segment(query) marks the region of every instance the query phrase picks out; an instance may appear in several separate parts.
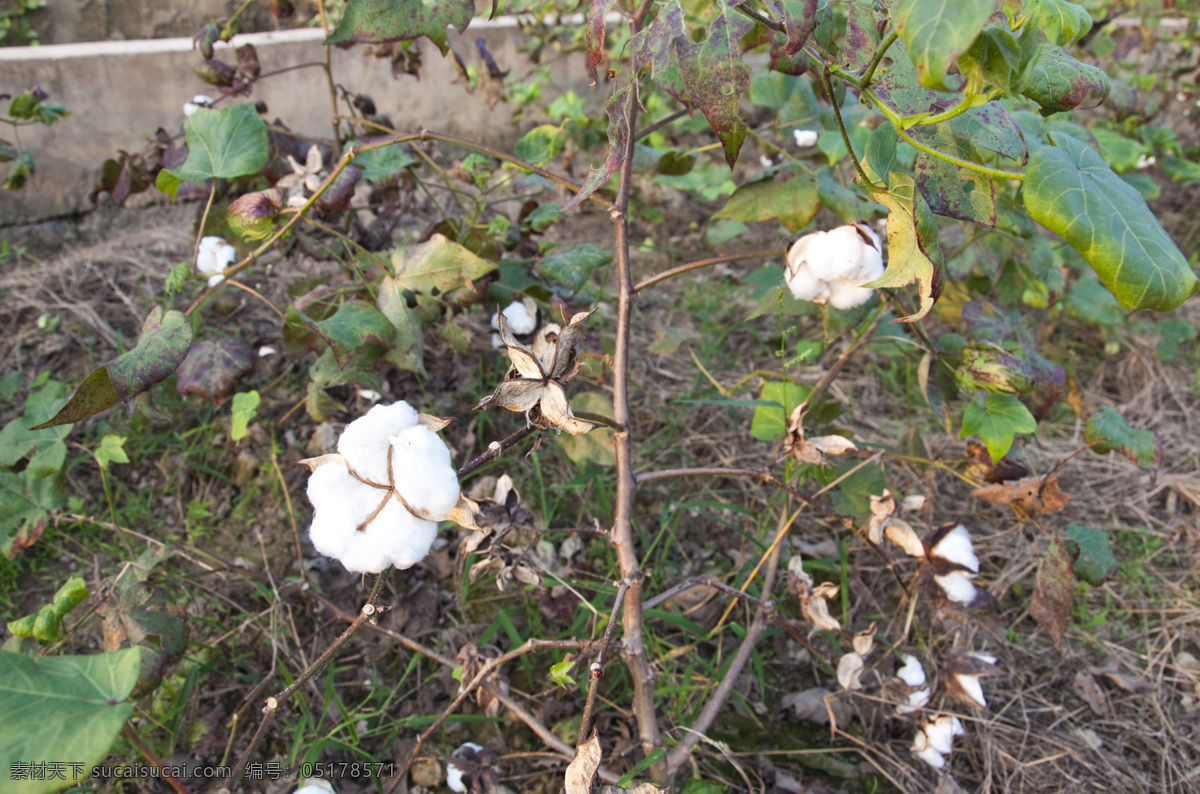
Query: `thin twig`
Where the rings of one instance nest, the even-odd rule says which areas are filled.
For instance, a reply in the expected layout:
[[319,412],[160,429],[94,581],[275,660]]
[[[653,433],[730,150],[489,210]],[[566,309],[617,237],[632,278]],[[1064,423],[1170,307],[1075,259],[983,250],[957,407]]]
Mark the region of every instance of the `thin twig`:
[[688,114],[688,109],[682,109],[664,118],[637,132],[633,139],[640,140],[661,128]]
[[646,610],[652,609],[697,585],[706,585],[712,587],[736,598],[742,599],[761,608],[774,609],[776,602],[769,600],[762,600],[735,588],[711,575],[702,575],[690,578],[679,583],[660,594],[644,602],[642,607]]
[[164,765],[134,731],[131,724],[127,723],[124,727],[124,734],[135,746],[144,758],[159,771],[160,775],[177,794],[190,794],[189,790],[176,778],[168,773]]
[[671,268],[644,279],[632,288],[635,293],[669,278],[690,271],[711,266],[757,258],[772,258],[786,255],[788,249],[772,249],[725,256],[720,256],[689,263]]
[[477,456],[457,470],[456,476],[461,480],[480,468],[485,464],[503,455],[505,451],[511,448],[539,429],[536,425],[527,425],[509,436],[499,441],[492,442],[486,451]]
[[626,593],[632,584],[628,577],[618,582],[618,588],[612,611],[594,664],[589,667],[589,685],[581,720],[581,724],[577,746],[581,746],[591,735],[594,706],[598,690],[599,682],[603,675],[604,656],[611,644],[616,624]]

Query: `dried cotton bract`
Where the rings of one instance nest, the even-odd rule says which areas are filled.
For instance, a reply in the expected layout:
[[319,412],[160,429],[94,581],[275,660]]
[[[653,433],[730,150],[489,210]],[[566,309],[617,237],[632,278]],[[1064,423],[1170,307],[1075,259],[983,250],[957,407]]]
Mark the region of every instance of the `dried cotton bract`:
[[861,222],[803,236],[792,246],[787,255],[787,283],[795,298],[833,306],[839,309],[848,309],[862,304],[872,296],[874,290],[861,286],[880,278],[884,273],[881,240],[873,229]]
[[302,461],[312,472],[306,491],[315,511],[309,536],[318,552],[341,561],[349,571],[377,573],[389,567],[408,568],[424,559],[437,535],[437,522],[446,519],[470,525],[470,512],[464,508],[448,448],[434,430],[444,427],[445,421],[419,414],[407,403],[402,401],[389,405],[378,405],[346,427],[337,444],[338,453]]

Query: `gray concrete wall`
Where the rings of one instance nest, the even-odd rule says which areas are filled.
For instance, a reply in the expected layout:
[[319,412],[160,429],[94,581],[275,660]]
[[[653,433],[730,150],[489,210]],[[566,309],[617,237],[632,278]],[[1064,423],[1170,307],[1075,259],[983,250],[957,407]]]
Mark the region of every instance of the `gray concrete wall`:
[[[89,211],[88,196],[102,162],[122,149],[136,153],[159,126],[173,132],[182,128],[182,104],[198,93],[218,95],[191,72],[201,59],[188,38],[0,48],[0,92],[17,93],[38,84],[73,114],[51,127],[21,127],[19,141],[36,155],[37,173],[21,191],[0,191],[0,226]],[[453,84],[457,72],[429,41],[421,41],[423,62],[420,79],[405,75],[393,79],[389,61],[364,55],[362,47],[332,50],[335,81],[349,89],[372,96],[378,108],[401,130],[436,129],[491,143],[510,143],[519,136],[508,104],[489,107],[478,93],[470,95],[462,84]],[[294,130],[327,138],[331,133],[329,97],[321,68],[293,70],[261,81],[247,100],[262,99],[269,107],[268,121],[278,118]],[[469,63],[478,63],[474,39],[482,36],[501,67],[522,76],[535,68],[517,49],[523,38],[511,19],[491,22],[476,20],[464,36],[450,30],[450,44]],[[236,36],[233,43],[254,42],[264,73],[324,59],[320,30],[308,29]],[[542,89],[545,103],[571,87],[601,108],[605,86],[587,87],[589,80],[581,53],[553,60],[553,84]],[[235,59],[226,45],[219,45],[217,57],[230,63]],[[0,126],[0,137],[11,139],[11,129]]]

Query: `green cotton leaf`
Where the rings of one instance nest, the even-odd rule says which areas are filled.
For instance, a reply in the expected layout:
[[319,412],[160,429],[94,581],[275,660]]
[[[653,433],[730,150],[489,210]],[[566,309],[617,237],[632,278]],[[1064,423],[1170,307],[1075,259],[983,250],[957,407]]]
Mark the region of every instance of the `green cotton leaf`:
[[585,284],[593,271],[612,262],[612,254],[591,243],[586,243],[567,248],[556,250],[544,257],[537,267],[538,274],[567,287],[573,292],[580,290]]
[[564,213],[578,206],[597,190],[605,185],[608,181],[622,166],[631,131],[629,122],[628,105],[631,87],[628,85],[615,91],[606,103],[606,109],[609,121],[607,133],[609,152],[604,162],[598,167],[592,166],[580,191],[561,209]]
[[1111,87],[1107,75],[1099,68],[1080,61],[1063,49],[1042,39],[1032,61],[1032,66],[1021,75],[1021,93],[1039,104],[1043,115],[1080,108],[1091,108],[1100,105],[1107,97]]
[[920,83],[929,88],[944,90],[946,74],[956,58],[968,48],[983,28],[989,17],[996,9],[996,0],[898,0],[896,7],[896,20],[897,30],[907,46],[917,70]]
[[144,322],[138,344],[131,350],[96,370],[83,381],[66,405],[51,419],[34,428],[39,429],[76,422],[107,409],[122,401],[128,406],[132,400],[172,374],[183,360],[191,344],[193,332],[190,320],[181,312],[174,310],[165,311],[156,305]]
[[63,617],[89,596],[89,591],[83,578],[74,575],[54,594],[52,601],[53,610],[59,617]]
[[1079,278],[1071,287],[1067,297],[1066,305],[1068,310],[1073,316],[1108,327],[1123,323],[1127,317],[1127,311],[1121,307],[1111,292],[1092,278]]
[[[406,169],[418,164],[418,160],[409,154],[405,144],[393,143],[363,152],[356,155],[353,162],[362,172],[362,177],[372,182],[383,181],[395,176]],[[373,139],[368,139],[361,141],[353,141],[348,145],[358,145],[371,143]]]
[[474,0],[348,0],[340,23],[324,42],[326,46],[342,43],[383,43],[412,40],[425,35],[438,47],[444,57],[448,51],[446,28],[452,25],[461,34],[467,29],[475,10]]
[[841,54],[853,71],[861,71],[871,62],[880,42],[877,14],[874,9],[873,0],[850,0],[847,16],[846,32]]
[[1068,46],[1084,36],[1090,31],[1093,23],[1092,17],[1083,6],[1063,0],[1031,0],[1023,3],[1022,12],[1037,19],[1040,27],[1049,40],[1062,47]]
[[[958,166],[919,151],[913,165],[916,186],[934,214],[972,222],[989,229],[996,225],[995,185],[989,175]],[[952,136],[946,136],[934,147],[939,151],[969,162],[981,163],[982,161],[974,147]]]
[[13,763],[46,764],[67,761],[82,763],[81,777],[89,777],[91,767],[105,758],[117,735],[133,712],[133,706],[126,701],[137,681],[140,663],[140,651],[132,649],[86,656],[47,656],[35,658],[0,650],[0,712],[5,715],[5,730],[0,737],[0,779],[6,780],[5,791],[11,794],[45,794],[68,786],[71,780],[37,779],[32,775],[23,780],[13,774]]
[[445,292],[458,287],[470,288],[474,280],[496,269],[496,263],[479,257],[468,249],[436,232],[427,242],[398,248],[393,253],[391,259],[394,278],[401,287],[429,295],[435,291]]
[[777,176],[770,176],[743,184],[727,201],[724,207],[714,214],[713,218],[727,218],[747,222],[764,221],[778,219],[789,232],[796,233],[810,222],[820,206],[816,179],[811,174],[800,173],[782,180]]
[[1156,325],[1158,340],[1156,346],[1156,352],[1165,363],[1172,364],[1182,344],[1195,340],[1197,334],[1197,328],[1181,317],[1170,317],[1159,321]]
[[762,441],[774,441],[786,435],[788,418],[794,409],[804,401],[812,392],[812,388],[786,381],[764,383],[760,399],[774,405],[759,405],[755,410],[751,424],[751,436]]
[[265,124],[252,105],[242,104],[218,110],[200,109],[185,121],[185,137],[188,148],[188,158],[179,169],[166,169],[172,178],[180,182],[202,182],[212,178],[234,178],[257,173],[266,165],[268,158],[268,136]]
[[748,96],[752,103],[759,106],[778,110],[785,107],[797,89],[799,78],[777,72],[764,71],[753,75],[748,88]]
[[515,152],[517,157],[535,166],[540,167],[545,165],[558,155],[562,150],[566,140],[565,131],[560,127],[548,124],[543,124],[532,129],[515,143]]
[[899,138],[894,126],[889,123],[882,123],[873,131],[868,139],[863,151],[864,168],[874,181],[886,184],[891,171],[900,169],[897,159],[897,146]]
[[402,369],[424,374],[423,353],[424,329],[414,310],[408,306],[403,287],[390,277],[385,277],[380,285],[376,305],[395,329],[391,347],[384,357]]
[[1119,178],[1091,148],[1066,134],[1050,133],[1052,145],[1040,148],[1031,157],[1024,184],[1024,203],[1032,218],[1061,236],[1089,262],[1103,283],[1125,309],[1174,310],[1200,288],[1200,282],[1183,256],[1138,192]]
[[121,436],[109,434],[103,437],[94,454],[97,464],[102,470],[106,470],[111,463],[130,463],[129,459],[123,448],[126,439]]
[[1014,396],[992,394],[981,403],[973,402],[967,406],[959,438],[978,436],[984,443],[993,460],[998,461],[1003,459],[1010,449],[1016,434],[1027,434],[1037,432],[1037,422],[1022,402]]
[[355,353],[370,353],[364,348],[376,348],[380,354],[391,345],[394,334],[394,328],[385,315],[373,306],[362,301],[353,300],[342,304],[332,316],[319,322],[313,322],[308,325],[328,343],[339,366],[344,368]]
[[62,483],[62,478],[57,476],[37,476],[28,469],[19,473],[0,470],[0,553],[11,558],[17,551],[36,542],[50,514],[67,503],[67,495]]
[[261,398],[257,391],[252,391],[235,394],[232,401],[231,412],[231,437],[233,441],[239,442],[247,435],[249,423],[257,416],[257,411]]
[[1000,24],[985,28],[971,46],[958,59],[957,64],[962,75],[970,82],[978,82],[997,86],[1007,93],[1013,91],[1013,79],[1020,72],[1021,54],[1017,39],[1009,28],[1006,17],[997,14],[1000,18]]
[[10,190],[17,190],[24,186],[28,179],[34,175],[36,171],[34,156],[30,150],[22,150],[9,167],[4,187]]
[[65,403],[66,386],[58,381],[50,380],[42,388],[32,392],[26,398],[24,415],[11,420],[0,431],[0,466],[12,467],[27,456],[33,455],[25,470],[37,477],[49,476],[61,470],[66,452],[65,439],[71,430],[70,426],[43,428],[39,427],[58,412]]
[[817,170],[818,197],[821,205],[827,208],[845,223],[871,218],[877,210],[884,209],[863,195],[861,191],[843,185],[833,177],[828,166],[823,166]]
[[577,682],[570,674],[575,664],[573,661],[564,661],[553,665],[550,669],[550,677],[552,681],[564,689],[568,689],[575,686]]
[[1139,141],[1128,138],[1110,129],[1096,127],[1091,130],[1093,136],[1100,147],[1100,152],[1104,159],[1113,170],[1118,173],[1136,170],[1141,157],[1149,153],[1145,145]]
[[1163,157],[1160,168],[1175,181],[1183,181],[1187,182],[1200,180],[1200,164],[1177,156]]
[[1100,586],[1108,576],[1116,569],[1118,562],[1111,549],[1110,535],[1106,532],[1070,523],[1067,528],[1068,549],[1072,543],[1076,548],[1077,556],[1073,565],[1073,572],[1081,580],[1093,586]]
[[871,495],[878,496],[885,489],[885,480],[882,468],[877,465],[859,466],[858,461],[847,461],[835,467],[827,468],[817,473],[816,479],[824,485],[828,485],[842,476],[846,475],[831,495],[832,506],[839,512],[849,515],[863,517],[871,515]]
[[889,192],[875,194],[875,198],[888,208],[888,261],[884,276],[863,286],[872,287],[897,287],[916,282],[919,288],[920,304],[917,311],[908,317],[900,318],[896,322],[913,322],[925,316],[941,294],[944,280],[943,256],[938,238],[937,224],[925,200],[916,189],[913,178],[905,174],[893,172]]
[[1084,439],[1090,444],[1093,451],[1099,454],[1106,454],[1112,451],[1119,452],[1132,462],[1143,467],[1149,467],[1158,463],[1162,452],[1161,444],[1152,432],[1133,428],[1120,414],[1110,407],[1104,406],[1092,415],[1085,426]]
[[787,56],[797,55],[817,26],[818,22],[817,16],[818,0],[779,0],[777,6],[782,13],[786,41],[782,48],[783,54]]
[[740,58],[739,42],[752,26],[751,21],[721,2],[716,10],[717,16],[709,25],[707,38],[698,44],[685,35],[676,36],[674,41],[681,77],[694,107],[700,110],[721,142],[727,164],[732,170],[749,130],[741,120],[738,108],[740,98],[750,84],[752,69]]

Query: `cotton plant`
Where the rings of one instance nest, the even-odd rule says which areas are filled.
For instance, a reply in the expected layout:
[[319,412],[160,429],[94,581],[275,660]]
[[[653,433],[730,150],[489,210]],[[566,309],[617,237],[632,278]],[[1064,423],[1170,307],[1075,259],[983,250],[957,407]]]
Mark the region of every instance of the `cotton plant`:
[[196,262],[196,268],[199,273],[208,275],[207,283],[210,288],[224,280],[223,272],[237,260],[237,253],[235,248],[222,238],[215,236],[202,237],[197,253]]
[[880,278],[884,272],[881,238],[867,223],[858,222],[826,231],[819,231],[803,236],[792,245],[787,254],[786,281],[795,299],[830,305],[839,309],[849,309],[865,303],[875,291],[863,286]]
[[301,461],[312,472],[306,492],[315,512],[309,535],[317,552],[340,561],[352,573],[378,573],[391,566],[404,570],[424,560],[437,536],[438,521],[449,520],[474,528],[471,502],[462,498],[448,447],[437,434],[449,421],[418,413],[405,401],[376,406],[346,427],[338,440],[336,453]]
[[[527,297],[520,301],[514,301],[502,310],[493,314],[491,318],[491,326],[495,331],[499,332],[499,318],[501,314],[505,317],[509,328],[515,336],[523,336],[532,333],[537,327],[537,320],[538,312],[536,303],[530,298]],[[493,347],[500,348],[505,347],[504,341],[499,333],[493,333],[492,338]]]

